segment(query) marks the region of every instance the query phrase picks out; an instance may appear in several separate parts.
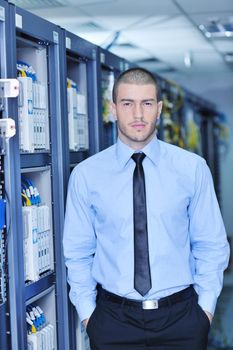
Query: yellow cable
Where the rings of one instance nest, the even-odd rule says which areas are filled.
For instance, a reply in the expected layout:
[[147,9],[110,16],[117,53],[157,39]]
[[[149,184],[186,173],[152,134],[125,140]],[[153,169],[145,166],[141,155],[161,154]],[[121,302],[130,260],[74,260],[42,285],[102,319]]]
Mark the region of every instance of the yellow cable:
[[31,206],[31,202],[27,196],[25,194],[21,193],[22,197],[26,200],[26,206]]
[[33,325],[32,324],[31,329],[32,333],[36,333],[37,332],[35,326]]

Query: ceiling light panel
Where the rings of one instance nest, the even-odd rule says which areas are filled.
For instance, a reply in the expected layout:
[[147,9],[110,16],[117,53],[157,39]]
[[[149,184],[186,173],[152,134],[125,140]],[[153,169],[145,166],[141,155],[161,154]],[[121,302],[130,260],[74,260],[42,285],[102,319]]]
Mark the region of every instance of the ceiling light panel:
[[103,25],[108,28],[108,29],[113,31],[122,30],[126,30],[129,28],[133,28],[137,26],[137,23],[139,23],[143,21],[143,18],[140,16],[132,16],[126,17],[128,16],[123,17],[110,15],[108,16],[90,16],[90,17],[95,19],[95,21]]
[[129,40],[139,44],[139,45],[152,50],[161,50],[170,51],[171,49],[184,52],[184,51],[195,50],[197,49],[202,50],[211,45],[206,42],[203,37],[197,29],[183,16],[180,16],[169,20],[166,24],[164,23],[146,28],[143,30],[138,30],[136,27],[129,30],[125,31],[125,35]]
[[228,63],[229,63],[233,64],[233,51],[231,52],[227,52],[224,57],[225,61]]
[[172,31],[174,32],[160,30],[152,31],[128,31],[125,35],[128,39],[130,41],[142,47],[147,48],[153,51],[163,50],[168,51],[174,50],[175,51],[186,50],[184,51],[199,49],[199,50],[206,49],[207,46],[211,47],[211,45],[206,42],[198,32],[190,27],[190,28],[185,31],[183,29],[177,30]]
[[104,28],[98,24],[92,21],[88,21],[80,24],[74,25],[73,23],[73,26],[74,30],[79,32],[81,33],[85,33],[102,32],[106,32],[106,28]]
[[167,31],[173,30],[172,31],[180,30],[180,29],[184,30],[187,28],[193,28],[193,26],[187,18],[183,15],[178,15],[174,16],[169,18],[168,17],[166,21],[161,21],[160,23],[156,23],[153,25],[150,27],[156,30],[158,29],[162,30]]
[[67,1],[65,0],[15,0],[15,5],[25,9],[34,9],[45,8],[49,8],[65,6],[67,5]]
[[214,44],[217,49],[221,52],[223,53],[231,51],[233,51],[233,40],[224,39],[226,40],[220,39],[216,39],[215,41],[214,39]]
[[155,28],[160,25],[164,23],[168,23],[172,18],[178,16],[177,14],[168,16],[170,15],[163,16],[157,15],[153,15],[149,17],[143,17],[143,19],[139,22],[136,25],[137,29],[141,28],[144,29],[151,28],[151,27]]
[[129,49],[122,47],[120,47],[116,46],[111,49],[111,53],[112,52],[117,55],[126,59],[131,62],[133,62],[151,57],[149,53],[146,52],[141,49]]
[[66,2],[70,5],[76,6],[87,5],[102,5],[102,3],[105,7],[107,5],[105,4],[113,5],[111,4],[115,2],[115,0],[66,0]]
[[63,7],[59,6],[61,7],[47,8],[34,9],[30,12],[32,12],[38,16],[39,16],[55,23],[62,25],[65,23],[73,23],[71,22],[78,23],[82,23],[88,21],[90,21],[90,17],[83,13],[81,9],[70,7],[63,6],[65,7]]
[[232,38],[233,36],[233,23],[229,22],[221,21],[217,19],[215,20],[210,21],[206,24],[203,24],[199,25],[199,27],[207,38],[214,38],[212,39],[219,38]]
[[175,50],[167,51],[159,50],[156,55],[161,61],[165,62],[169,65],[181,71],[188,73],[188,71],[195,71],[198,73],[216,72],[219,70],[224,70],[225,66],[223,63],[223,59],[213,50],[199,52],[197,51],[192,51],[192,63],[191,67],[187,68],[184,64],[184,57],[185,51],[181,52],[180,50],[176,51]]
[[166,16],[179,13],[176,7],[171,0],[156,1],[154,0],[139,1],[131,0],[120,0],[114,1],[109,5],[111,6],[106,6],[106,3],[100,4],[102,3],[96,4],[94,2],[90,4],[86,3],[80,6],[82,8],[86,10],[90,14],[94,16],[109,16],[114,15],[114,16],[118,15],[122,17],[139,16],[145,16],[149,17],[153,14]]
[[224,0],[218,1],[208,0],[202,1],[204,0],[194,0],[196,1],[190,0],[176,0],[176,1],[188,14],[203,13],[205,12],[215,14],[213,13],[229,12],[233,12],[233,1],[231,0]]
[[151,0],[147,0],[146,5],[142,2],[131,0],[126,1],[124,0],[118,0],[113,3],[109,6],[103,3],[95,4],[86,4],[79,7],[87,14],[94,17],[98,21],[106,26],[111,30],[117,30],[129,28],[133,28],[139,26],[143,23],[151,20],[151,17],[153,17],[152,22],[156,22],[157,18],[160,22],[161,17],[167,17],[177,15],[178,11],[175,7],[171,0],[165,0],[162,2]]
[[159,74],[167,72],[171,72],[175,71],[175,68],[172,67],[168,64],[164,62],[157,62],[150,61],[152,62],[144,61],[146,62],[138,61],[140,62],[135,62],[139,64],[138,65],[143,67],[149,70],[150,71],[155,72]]
[[225,70],[225,66],[223,63],[223,59],[217,53],[213,52],[194,52],[193,57],[193,69],[197,72],[201,72],[205,73],[210,72],[220,72]]
[[76,30],[72,30],[73,33],[92,43],[93,43],[96,45],[102,46],[104,42],[107,42],[109,38],[112,34],[112,32],[100,32],[92,33],[94,32],[86,33],[81,33],[80,31]]

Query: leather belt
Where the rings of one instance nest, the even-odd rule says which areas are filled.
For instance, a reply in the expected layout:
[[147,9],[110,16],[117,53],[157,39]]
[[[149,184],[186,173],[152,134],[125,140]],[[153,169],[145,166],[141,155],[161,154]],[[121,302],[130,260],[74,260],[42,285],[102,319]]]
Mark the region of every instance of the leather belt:
[[133,307],[148,310],[157,309],[163,307],[169,306],[185,300],[189,298],[195,294],[195,292],[192,286],[166,297],[160,299],[148,300],[140,300],[142,301],[131,299],[125,298],[107,291],[100,286],[98,286],[98,298],[101,300],[106,300],[115,303],[119,304]]

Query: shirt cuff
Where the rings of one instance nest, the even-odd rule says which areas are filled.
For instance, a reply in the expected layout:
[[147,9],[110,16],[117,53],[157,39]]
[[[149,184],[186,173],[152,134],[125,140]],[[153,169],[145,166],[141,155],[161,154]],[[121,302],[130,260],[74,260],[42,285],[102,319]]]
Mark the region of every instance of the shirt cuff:
[[96,301],[94,300],[88,300],[90,301],[80,302],[76,305],[76,308],[81,322],[86,319],[90,318],[91,315],[96,307]]
[[217,300],[216,296],[209,292],[201,292],[198,296],[198,303],[203,310],[206,311],[207,311],[213,315],[214,315],[215,310],[216,306]]

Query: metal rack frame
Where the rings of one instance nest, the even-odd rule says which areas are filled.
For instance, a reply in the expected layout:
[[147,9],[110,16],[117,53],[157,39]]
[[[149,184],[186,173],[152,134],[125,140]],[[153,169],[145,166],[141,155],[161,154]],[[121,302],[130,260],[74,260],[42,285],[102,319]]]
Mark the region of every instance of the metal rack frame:
[[[0,54],[0,65],[1,69],[0,74],[0,78],[7,78],[7,70],[6,39],[9,35],[9,25],[8,27],[9,19],[9,9],[8,5],[6,1],[0,0],[0,45],[1,49]],[[10,335],[9,305],[9,297],[8,292],[9,288],[8,279],[8,271],[6,271],[6,288],[7,292],[6,299],[0,306],[0,322],[1,326],[0,333],[0,348],[4,350],[10,349]],[[3,193],[7,193],[5,186],[7,166],[5,163],[7,163],[9,155],[5,153],[1,154],[3,170],[2,178],[4,179],[4,184],[2,184],[4,189]],[[5,231],[7,240],[8,229],[10,220],[8,208],[9,202],[7,204],[7,210],[8,212],[6,216],[7,223],[7,227]],[[6,99],[4,101],[4,109],[1,113],[5,119],[8,115],[7,105],[5,105]],[[7,268],[7,252],[5,250],[6,266]],[[6,245],[5,248],[7,250]]]
[[[99,128],[97,102],[97,47],[83,39],[63,29],[62,32],[62,40],[60,60],[62,69],[61,78],[61,93],[63,97],[61,100],[62,106],[62,122],[63,134],[62,138],[63,148],[63,161],[64,183],[64,195],[66,198],[66,191],[70,172],[75,165],[89,156],[95,153],[99,150]],[[68,75],[67,57],[74,59],[75,62],[80,63],[78,62],[86,64],[87,76],[87,89],[88,93],[87,98],[87,104],[89,119],[89,150],[79,151],[69,151],[69,144],[68,114],[67,101],[67,84],[66,80]],[[76,349],[75,338],[76,338],[75,333],[76,331],[75,326],[76,310],[70,302],[69,305],[70,335],[70,349]]]
[[[8,176],[6,182],[11,204],[9,211],[12,218],[8,250],[9,262],[9,290],[12,349],[26,349],[27,337],[25,317],[26,305],[27,300],[31,298],[39,298],[40,294],[55,285],[56,296],[57,338],[58,349],[69,349],[69,331],[66,274],[61,243],[64,217],[64,207],[62,141],[61,109],[60,100],[60,48],[59,38],[61,34],[61,29],[55,25],[44,20],[9,3],[9,14],[7,56],[8,67],[7,76],[16,78],[16,38],[22,38],[40,45],[47,46],[47,52],[49,91],[50,144],[50,151],[30,154],[20,154],[19,147],[19,137],[18,133],[9,143],[8,156],[6,164]],[[42,167],[47,165],[51,166],[54,245],[55,271],[29,286],[25,286],[24,280],[22,212],[20,195],[21,191],[21,168]],[[18,125],[18,110],[17,99],[8,106],[10,114]]]
[[[102,73],[102,69],[105,69],[113,72],[115,79],[123,70],[124,72],[125,68],[126,61],[122,58],[102,48],[98,47],[97,69],[97,73],[98,85],[100,87],[98,91],[98,102],[99,124],[99,134],[100,150],[103,150],[106,146],[104,142],[104,125],[102,115],[102,93],[101,89]],[[114,140],[112,140],[113,144]]]

